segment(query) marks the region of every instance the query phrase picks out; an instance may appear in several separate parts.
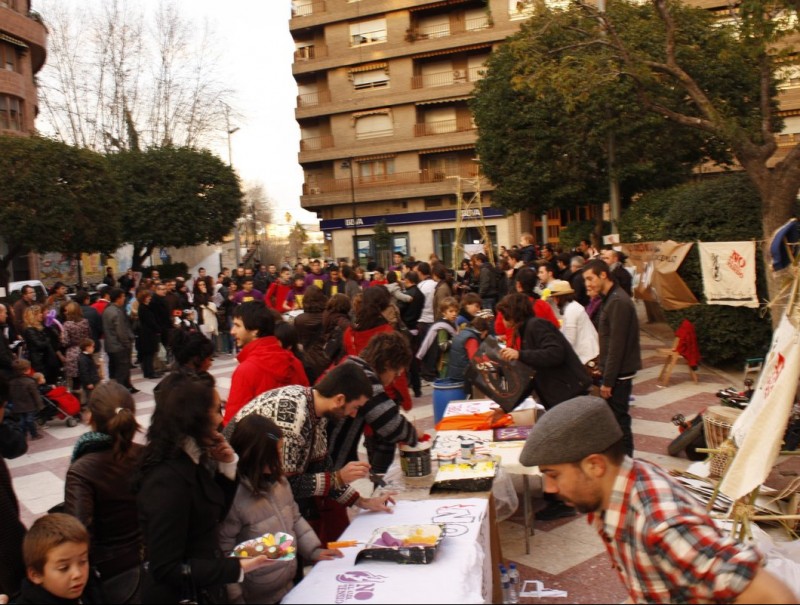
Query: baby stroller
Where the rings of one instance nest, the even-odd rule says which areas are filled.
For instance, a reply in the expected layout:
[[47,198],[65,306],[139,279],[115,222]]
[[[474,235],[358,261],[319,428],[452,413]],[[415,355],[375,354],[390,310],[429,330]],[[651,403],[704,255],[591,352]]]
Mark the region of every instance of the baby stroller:
[[65,420],[66,426],[73,427],[77,425],[80,420],[80,415],[81,407],[79,399],[72,394],[65,386],[58,386],[47,389],[42,387],[41,391],[43,406],[37,415],[37,422],[40,426],[44,424],[55,417],[61,420]]

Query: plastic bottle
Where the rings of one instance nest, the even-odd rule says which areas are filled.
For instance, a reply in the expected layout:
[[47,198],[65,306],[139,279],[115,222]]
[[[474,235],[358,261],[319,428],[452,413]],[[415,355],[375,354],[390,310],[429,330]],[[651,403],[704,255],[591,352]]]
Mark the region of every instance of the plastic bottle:
[[500,579],[502,590],[502,604],[510,604],[510,582],[509,577],[505,568],[503,565],[500,565]]
[[519,603],[520,577],[516,564],[512,562],[509,566],[508,574],[509,578],[509,603],[514,604]]

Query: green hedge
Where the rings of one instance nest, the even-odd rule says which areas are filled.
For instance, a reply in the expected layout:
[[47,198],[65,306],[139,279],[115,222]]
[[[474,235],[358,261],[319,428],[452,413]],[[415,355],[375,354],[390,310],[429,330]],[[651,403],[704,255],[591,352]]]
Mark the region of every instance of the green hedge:
[[[596,225],[596,221],[576,221],[571,223],[559,232],[559,246],[564,250],[576,249],[581,240],[593,241],[593,236]],[[611,223],[605,220],[603,223],[602,235],[607,235],[611,233]]]
[[[619,224],[622,242],[674,240],[678,242],[758,240],[762,238],[759,196],[747,177],[741,174],[729,174],[685,184],[671,189],[647,193],[624,213]],[[665,312],[670,327],[677,328],[684,319],[688,319],[695,325],[700,351],[704,361],[711,365],[724,365],[743,362],[746,358],[764,355],[769,347],[772,332],[770,314],[761,315],[761,309],[705,304],[698,248],[694,245],[678,272],[701,304],[682,310]],[[757,290],[760,301],[767,298],[761,250],[757,247]]]

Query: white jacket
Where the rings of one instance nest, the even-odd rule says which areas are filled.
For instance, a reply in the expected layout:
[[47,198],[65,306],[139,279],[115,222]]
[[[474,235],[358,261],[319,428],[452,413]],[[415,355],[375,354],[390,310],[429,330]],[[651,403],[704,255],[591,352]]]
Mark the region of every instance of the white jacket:
[[599,355],[599,341],[598,334],[583,306],[573,300],[564,307],[562,314],[562,332],[571,345],[582,363],[586,363]]

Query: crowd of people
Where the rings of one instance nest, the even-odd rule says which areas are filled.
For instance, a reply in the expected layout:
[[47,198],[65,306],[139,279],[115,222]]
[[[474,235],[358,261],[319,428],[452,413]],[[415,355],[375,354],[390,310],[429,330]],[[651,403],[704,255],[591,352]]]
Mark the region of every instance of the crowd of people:
[[[69,299],[59,284],[43,305],[24,292],[12,315],[0,305],[0,419],[7,400],[22,421],[19,431],[3,439],[3,458],[23,454],[32,411],[18,405],[36,372],[49,382],[65,377],[74,390],[82,389],[88,431],[78,439],[66,477],[64,506],[24,529],[5,463],[0,458],[0,511],[6,517],[0,533],[0,593],[12,594],[18,603],[75,602],[143,603],[186,602],[278,602],[302,576],[303,566],[343,556],[326,544],[337,539],[349,523],[348,507],[390,514],[395,501],[390,495],[362,496],[352,483],[387,471],[399,443],[414,445],[428,437],[403,415],[426,385],[441,378],[469,383],[468,363],[490,333],[504,343],[503,359],[520,360],[537,371],[531,388],[548,412],[588,394],[593,384],[612,420],[621,455],[634,455],[629,406],[633,377],[640,368],[639,331],[624,258],[616,251],[595,251],[587,241],[570,253],[534,246],[531,234],[523,234],[519,245],[500,250],[496,266],[482,253],[473,255],[458,272],[449,270],[434,256],[423,262],[396,253],[390,267],[320,263],[221,271],[215,281],[201,268],[194,279],[161,279],[156,269],[138,283],[130,270],[116,280],[109,270],[101,298],[91,306],[86,292]],[[223,556],[243,541],[279,530],[295,536],[298,557],[294,563],[276,568],[265,555],[241,559]],[[133,442],[139,428],[130,374],[135,353],[145,377],[160,380],[154,390],[155,408],[144,446]],[[216,355],[238,354],[227,401],[222,400],[209,370]],[[540,517],[575,514],[575,509],[554,497]],[[541,459],[546,478],[557,476],[553,465],[577,460],[571,454]],[[24,340],[27,368],[10,348],[17,336]],[[101,380],[98,351],[107,353],[109,381]],[[368,459],[360,459],[356,448],[363,435]],[[752,569],[754,559],[742,556],[743,566]]]

